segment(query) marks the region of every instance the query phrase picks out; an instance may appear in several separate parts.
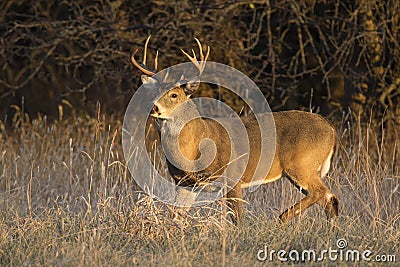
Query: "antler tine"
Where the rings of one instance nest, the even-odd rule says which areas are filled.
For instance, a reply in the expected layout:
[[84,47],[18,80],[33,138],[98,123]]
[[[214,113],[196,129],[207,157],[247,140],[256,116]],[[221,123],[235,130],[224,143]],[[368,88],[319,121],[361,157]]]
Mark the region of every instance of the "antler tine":
[[155,71],[157,71],[158,65],[158,58],[159,52],[157,49],[156,53],[155,62]]
[[210,53],[210,46],[207,46],[207,52],[205,57],[203,61],[206,62]]
[[203,61],[204,59],[204,55],[202,49],[201,43],[200,42],[197,38],[194,38],[198,45],[200,53],[200,60]]
[[201,65],[202,71],[200,72],[203,72],[205,68],[206,62],[208,58],[210,52],[210,48],[211,47],[207,46],[207,52],[205,58],[202,54],[201,57],[202,57],[201,60],[202,61]]
[[148,44],[151,37],[151,36],[150,34],[146,40],[144,48],[143,64],[146,65],[147,51]]
[[210,51],[210,47],[208,45],[207,48],[207,52],[205,58],[204,56],[202,46],[200,42],[197,38],[194,38],[196,41],[198,45],[200,52],[200,60],[203,61],[207,61]]
[[197,67],[200,73],[200,75],[202,74],[205,68],[206,62],[208,58],[210,52],[210,48],[211,47],[207,46],[207,52],[205,58],[204,56],[202,47],[200,41],[196,38],[194,38],[196,41],[198,45],[200,53],[200,59],[201,63],[198,61],[195,53],[193,49],[192,48],[193,57],[191,56],[182,49],[181,50],[184,55]]
[[191,56],[182,49],[181,48],[182,53],[197,67],[199,68],[200,66],[197,60],[194,50],[192,48],[192,51],[194,55],[193,57]]
[[156,75],[155,74],[155,73],[143,67],[136,61],[135,56],[138,50],[137,48],[136,50],[132,56],[131,57],[131,61],[133,64],[135,66],[141,71],[146,74],[150,76]]
[[144,63],[140,64],[136,61],[135,56],[138,50],[138,48],[131,57],[131,60],[134,66],[135,66],[141,71],[145,74],[151,76],[155,75],[156,70],[157,72],[158,64],[158,51],[157,51],[155,59],[155,69],[154,71],[150,70],[146,67],[147,53],[148,44],[151,37],[151,34],[146,40],[144,47],[144,51],[143,62]]
[[166,82],[168,78],[170,70],[169,67],[166,71],[166,73],[163,79],[163,82]]

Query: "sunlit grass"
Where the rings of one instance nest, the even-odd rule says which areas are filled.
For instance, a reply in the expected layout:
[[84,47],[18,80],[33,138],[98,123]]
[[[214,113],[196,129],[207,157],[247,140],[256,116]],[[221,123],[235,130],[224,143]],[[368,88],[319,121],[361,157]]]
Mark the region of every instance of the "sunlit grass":
[[[337,123],[340,140],[340,145],[330,172],[325,181],[340,200],[340,214],[336,231],[329,231],[323,210],[316,205],[287,225],[281,225],[276,221],[279,214],[302,197],[290,183],[283,179],[260,188],[254,193],[245,192],[246,208],[243,224],[235,227],[226,218],[220,202],[211,206],[191,209],[182,221],[174,220],[176,210],[152,199],[139,190],[125,165],[121,145],[121,121],[101,115],[96,119],[88,117],[66,119],[50,123],[44,118],[38,118],[32,122],[18,111],[8,131],[0,121],[0,264],[20,266],[31,265],[137,265],[220,266],[246,266],[264,264],[257,260],[257,252],[266,245],[271,249],[297,250],[308,249],[322,250],[336,247],[337,238],[347,239],[349,249],[372,250],[374,254],[395,254],[399,262],[400,228],[400,177],[399,126],[391,128],[390,132],[383,129],[380,121],[363,124],[354,116],[348,116]],[[306,262],[308,266],[321,263]],[[333,264],[329,260],[323,264]]]

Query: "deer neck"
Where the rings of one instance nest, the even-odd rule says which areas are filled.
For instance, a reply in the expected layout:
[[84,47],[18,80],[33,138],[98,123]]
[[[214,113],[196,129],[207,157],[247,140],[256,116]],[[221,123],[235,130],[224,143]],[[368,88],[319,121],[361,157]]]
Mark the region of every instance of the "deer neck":
[[[199,151],[198,149],[200,141],[203,139],[207,132],[207,123],[200,117],[200,113],[192,102],[188,107],[184,109],[185,115],[183,116],[174,116],[161,121],[159,130],[160,132],[164,148],[168,150],[164,152],[168,152],[176,160],[179,161],[181,154],[176,154],[179,151],[189,160],[194,160],[198,157]],[[177,140],[179,144],[179,150],[176,147]],[[184,118],[196,118],[192,120],[188,120]]]
[[[165,120],[161,120],[159,124],[159,130],[161,134],[167,137],[176,137],[182,134],[186,135],[190,133],[200,133],[206,131],[206,124],[200,116],[200,114],[195,104],[190,100],[185,103],[185,107],[180,110],[179,112],[175,112],[174,115]],[[191,120],[187,118],[195,118],[197,119]]]

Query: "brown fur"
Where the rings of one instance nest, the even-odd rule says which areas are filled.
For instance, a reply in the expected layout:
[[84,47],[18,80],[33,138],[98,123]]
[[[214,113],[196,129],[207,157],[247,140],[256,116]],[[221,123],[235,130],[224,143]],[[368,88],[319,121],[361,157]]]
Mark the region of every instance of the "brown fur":
[[[300,202],[291,207],[280,215],[280,221],[286,222],[298,215],[310,206],[316,203],[324,208],[329,219],[338,215],[338,199],[325,185],[322,180],[328,171],[336,143],[336,131],[330,123],[319,115],[300,111],[286,111],[272,113],[276,129],[276,147],[270,170],[266,177],[253,177],[261,155],[261,137],[259,125],[254,117],[243,117],[239,123],[245,125],[248,140],[250,148],[247,165],[233,170],[232,177],[239,176],[234,173],[243,174],[237,183],[228,180],[228,185],[231,189],[227,194],[229,201],[228,205],[235,214],[231,217],[235,223],[242,218],[242,188],[270,182],[285,176],[306,195]],[[232,151],[228,132],[237,130],[237,121],[231,118],[224,119],[227,124],[228,130],[214,120],[200,118],[196,106],[189,100],[190,96],[198,86],[198,79],[178,86],[166,92],[154,105],[152,115],[158,119],[158,130],[162,135],[169,171],[178,183],[194,184],[202,181],[200,177],[217,177],[222,174],[231,160],[231,154],[236,155],[236,151]],[[138,63],[133,55],[131,59],[133,64],[149,76],[142,75],[143,84],[150,90],[159,90],[168,85],[163,82],[151,77],[155,72]],[[209,151],[201,154],[199,148],[202,140],[207,138],[213,139],[216,149],[215,157],[210,160],[211,164],[202,169],[202,159],[208,155]],[[203,73],[210,50],[208,46],[205,57],[200,42],[196,39],[200,52],[200,62],[195,55],[191,56],[182,51],[199,70],[199,75]],[[271,114],[260,114],[261,121],[270,128],[266,131],[273,129],[271,123]],[[168,161],[179,162],[180,169],[176,167]],[[183,119],[184,115],[190,118],[197,118],[187,122]],[[145,46],[145,55],[147,49],[148,37]],[[193,177],[185,181],[186,177]],[[271,153],[274,151],[265,151]]]
[[[326,211],[329,219],[338,215],[338,201],[335,195],[322,183],[322,177],[327,173],[321,173],[322,169],[327,172],[337,139],[335,130],[329,122],[319,115],[301,111],[273,112],[276,129],[276,149],[271,168],[267,176],[263,178],[261,183],[267,183],[285,176],[301,190],[306,196],[301,201],[284,212],[280,215],[281,222],[287,222],[315,203],[320,204]],[[190,160],[196,160],[201,156],[199,149],[200,141],[206,138],[211,138],[215,143],[218,150],[213,162],[202,172],[216,176],[222,174],[229,161],[231,147],[228,134],[222,125],[212,120],[198,118],[187,123],[179,133],[179,147],[183,156]],[[243,117],[242,121],[248,133],[250,149],[249,161],[242,177],[239,182],[231,188],[227,195],[229,199],[229,206],[236,214],[232,218],[235,223],[242,218],[242,205],[240,200],[242,196],[242,187],[249,186],[260,156],[260,131],[255,117]],[[171,90],[158,100],[153,111],[153,116],[158,117],[162,120],[160,131],[173,126],[179,118],[179,113],[171,116],[171,111],[182,103],[188,101],[184,88],[177,87]],[[169,172],[178,179],[189,174],[184,171],[171,167]],[[181,112],[192,112],[197,115],[195,107],[191,106]],[[171,155],[179,161],[180,154],[176,151],[170,151]],[[168,141],[175,133],[170,132],[166,136],[164,143]],[[323,168],[328,166],[327,171]]]

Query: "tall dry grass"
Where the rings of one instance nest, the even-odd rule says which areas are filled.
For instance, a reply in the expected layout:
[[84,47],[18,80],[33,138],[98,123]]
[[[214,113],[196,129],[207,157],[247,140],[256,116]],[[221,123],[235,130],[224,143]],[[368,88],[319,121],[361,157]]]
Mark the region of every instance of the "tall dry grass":
[[[279,225],[275,219],[286,208],[302,197],[290,183],[283,179],[260,188],[255,192],[245,194],[246,208],[244,223],[236,228],[226,219],[221,203],[190,210],[182,222],[173,220],[175,211],[143,194],[136,186],[124,163],[121,146],[121,121],[99,114],[97,119],[89,117],[77,117],[49,123],[44,116],[31,122],[19,109],[8,130],[1,121],[0,128],[0,264],[17,266],[36,265],[75,265],[79,266],[120,265],[233,266],[261,265],[269,262],[257,261],[257,253],[267,245],[269,249],[301,250],[308,249],[322,250],[336,247],[337,238],[347,239],[349,249],[372,250],[374,254],[394,255],[399,263],[400,227],[400,162],[399,126],[387,127],[378,120],[372,119],[367,123],[362,123],[358,116],[349,114],[337,123],[340,145],[326,181],[340,199],[340,214],[337,231],[329,231],[322,208],[315,206],[287,225]],[[306,262],[306,265],[335,265],[330,260],[319,262]]]

